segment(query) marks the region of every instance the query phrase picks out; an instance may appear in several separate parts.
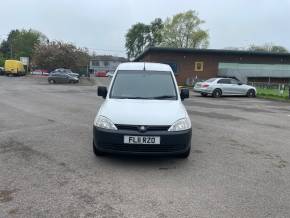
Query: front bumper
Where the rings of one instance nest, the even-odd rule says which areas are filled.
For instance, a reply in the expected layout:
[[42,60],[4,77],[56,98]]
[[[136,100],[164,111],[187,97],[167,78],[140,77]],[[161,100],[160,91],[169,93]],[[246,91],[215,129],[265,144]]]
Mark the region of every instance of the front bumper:
[[[181,154],[185,152],[190,148],[191,144],[192,129],[181,131],[176,132],[162,131],[149,131],[142,133],[138,131],[130,130],[108,130],[100,128],[94,126],[93,129],[94,146],[99,150],[104,152],[113,153],[138,154],[146,155],[148,154],[152,155],[169,154]],[[135,136],[160,136],[160,144],[124,144],[124,135]]]

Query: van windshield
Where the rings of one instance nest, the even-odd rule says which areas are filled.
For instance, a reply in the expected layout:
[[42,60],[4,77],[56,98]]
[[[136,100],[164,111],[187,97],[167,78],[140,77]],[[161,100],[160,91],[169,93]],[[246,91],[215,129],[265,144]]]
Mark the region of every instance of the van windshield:
[[110,95],[111,98],[130,99],[158,99],[173,100],[177,100],[177,94],[173,78],[171,72],[155,71],[136,71],[132,70],[124,71],[126,70],[121,70],[117,72],[117,73],[113,83]]

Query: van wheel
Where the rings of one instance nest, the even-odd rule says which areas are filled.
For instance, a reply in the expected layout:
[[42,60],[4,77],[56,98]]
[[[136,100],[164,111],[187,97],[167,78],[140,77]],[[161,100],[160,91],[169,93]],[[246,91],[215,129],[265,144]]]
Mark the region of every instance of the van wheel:
[[52,79],[50,80],[49,81],[50,84],[54,84],[56,82]]
[[222,95],[222,91],[219,89],[215,89],[212,94],[212,97],[217,98],[221,97]]
[[250,89],[249,91],[248,89],[247,96],[250,97],[256,97],[256,93],[254,89]]
[[96,157],[97,156],[104,156],[105,154],[105,152],[103,152],[96,148],[94,141],[93,142],[93,151]]
[[191,148],[189,148],[186,152],[179,154],[178,157],[183,159],[188,158],[190,154]]

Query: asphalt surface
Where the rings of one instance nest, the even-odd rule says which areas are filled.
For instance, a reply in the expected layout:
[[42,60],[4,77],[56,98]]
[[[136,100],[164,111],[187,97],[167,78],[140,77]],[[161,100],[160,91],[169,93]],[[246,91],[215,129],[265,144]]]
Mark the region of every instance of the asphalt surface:
[[194,94],[184,102],[191,118],[193,127],[192,150],[190,157],[186,160],[171,157],[157,158],[107,156],[100,158],[95,157],[92,151],[92,125],[95,114],[102,102],[101,98],[96,96],[96,86],[107,82],[103,79],[97,80],[95,85],[88,83],[64,85],[48,85],[46,81],[41,79],[0,77],[0,217],[178,217],[290,217],[290,104],[256,99],[231,97],[218,99],[200,97]]

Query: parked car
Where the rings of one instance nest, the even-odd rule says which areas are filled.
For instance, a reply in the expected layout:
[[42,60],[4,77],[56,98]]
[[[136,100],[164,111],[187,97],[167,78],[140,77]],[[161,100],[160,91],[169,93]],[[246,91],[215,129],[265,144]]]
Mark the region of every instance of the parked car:
[[31,70],[31,75],[41,75],[48,76],[49,74],[47,70],[43,69],[36,69],[32,71]]
[[106,76],[112,78],[114,75],[114,71],[108,71],[106,74]]
[[79,82],[79,78],[76,77],[71,75],[72,74],[66,74],[57,72],[55,73],[51,73],[48,77],[48,81],[50,84],[57,83],[77,83]]
[[62,68],[58,68],[58,69],[53,70],[55,71],[50,72],[50,74],[56,73],[63,74],[70,74],[71,76],[79,78],[79,74],[78,73],[74,73],[69,69]]
[[38,70],[33,70],[33,72],[32,70],[30,74],[33,75],[42,75],[42,71]]
[[98,95],[103,97],[105,100],[101,106],[94,120],[93,133],[93,150],[96,156],[109,153],[150,154],[173,154],[185,158],[190,154],[192,129],[190,119],[181,101],[189,97],[189,89],[181,89],[180,95],[174,74],[170,66],[165,64],[149,63],[122,63],[118,67],[115,73],[114,79],[111,83],[109,91],[106,87],[98,87]]
[[0,75],[5,75],[5,71],[3,67],[0,67]]
[[97,71],[96,73],[95,71],[95,76],[98,77],[106,77],[107,76],[107,72],[105,71]]
[[210,96],[217,97],[235,95],[239,95],[243,96],[254,97],[256,96],[256,88],[252,86],[244,84],[241,82],[235,79],[231,78],[212,78],[202,82],[200,82],[196,83],[193,90],[199,93],[203,96],[212,95]]

